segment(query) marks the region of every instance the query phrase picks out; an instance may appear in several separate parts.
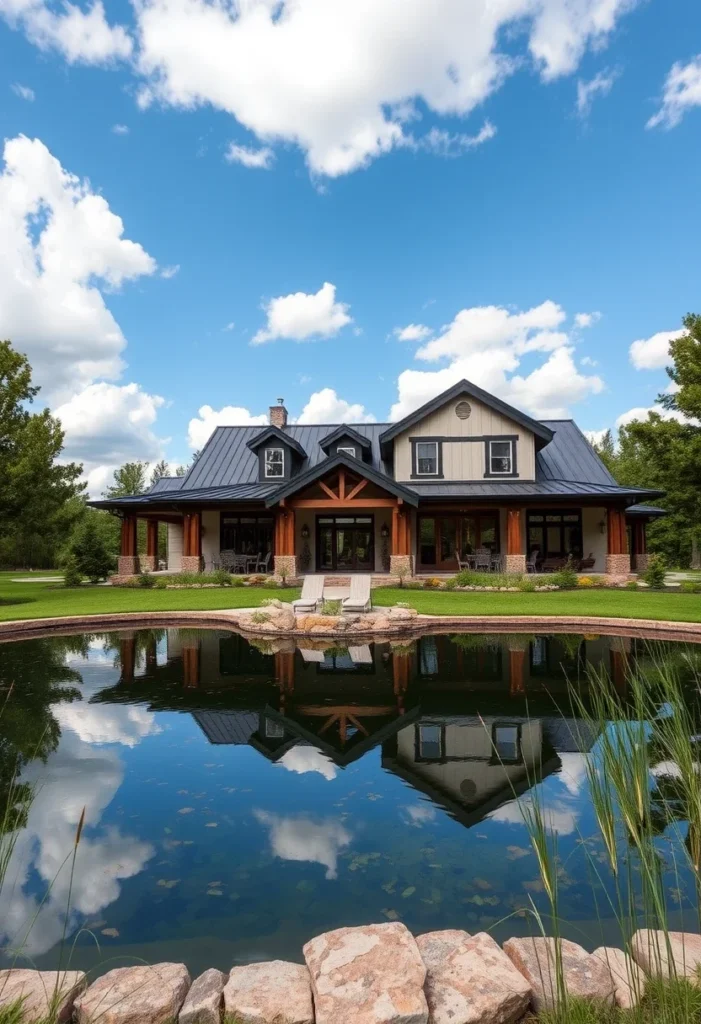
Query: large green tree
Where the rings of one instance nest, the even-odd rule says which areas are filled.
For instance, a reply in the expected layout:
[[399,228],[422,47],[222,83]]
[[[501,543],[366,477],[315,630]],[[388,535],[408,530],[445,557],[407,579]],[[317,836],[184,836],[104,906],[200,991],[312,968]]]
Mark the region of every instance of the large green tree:
[[31,406],[40,389],[32,383],[32,371],[26,356],[16,351],[9,341],[0,341],[0,536],[2,540],[0,559],[15,566],[22,565],[51,564],[55,550],[73,519],[82,513],[84,484],[80,484],[81,464],[60,462],[64,444],[64,434],[59,421],[46,409],[33,413]]
[[635,421],[621,428],[615,445],[609,431],[596,449],[620,484],[658,488],[665,491],[665,496],[655,502],[667,510],[667,516],[651,525],[649,532],[650,549],[664,552],[672,564],[690,565],[701,569],[701,315],[689,314],[682,319],[685,333],[670,343],[671,365],[666,369],[672,385],[657,400],[661,407],[673,413],[677,418],[667,419],[658,412],[651,412],[645,421]]
[[104,497],[113,498],[143,494],[148,488],[148,462],[138,460],[125,463],[114,472],[114,482],[104,492]]

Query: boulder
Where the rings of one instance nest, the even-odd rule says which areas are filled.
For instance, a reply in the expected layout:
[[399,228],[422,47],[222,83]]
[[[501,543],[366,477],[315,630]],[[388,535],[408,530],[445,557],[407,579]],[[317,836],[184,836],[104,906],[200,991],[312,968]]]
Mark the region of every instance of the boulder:
[[226,1018],[232,1018],[239,1024],[314,1024],[314,1013],[309,972],[303,965],[277,961],[245,965],[233,968],[224,989],[224,1005]]
[[429,1009],[429,1024],[511,1024],[521,1018],[528,1010],[532,993],[530,985],[491,936],[483,932],[472,936],[461,930],[448,930],[428,933],[418,936],[416,941],[427,971],[425,991]]
[[42,1021],[50,1016],[53,1009],[56,1013],[56,1019],[60,1022],[70,1020],[75,999],[84,988],[86,983],[86,975],[81,971],[38,971],[23,969],[0,970],[0,1011],[22,999],[23,1019],[26,1024]]
[[318,936],[304,946],[304,955],[310,972],[316,1012],[316,1024],[428,1024],[428,1008],[423,989],[426,971],[414,937],[400,921],[352,928],[341,928]]
[[77,1024],[90,1024],[97,1021],[101,1024],[170,1024],[177,1017],[190,986],[190,976],[184,964],[162,963],[156,965],[121,968],[114,969],[96,980],[75,1002]]
[[415,609],[398,607],[392,607],[388,609],[389,618],[393,620],[409,620],[415,618],[418,614]]
[[533,991],[532,1006],[536,1012],[555,1008],[558,1001],[558,985],[556,965],[556,941],[560,942],[562,976],[567,994],[586,1000],[612,1005],[614,1000],[614,985],[609,971],[602,961],[590,955],[579,945],[568,940],[540,937],[530,938],[513,938],[504,943],[503,949],[512,962],[530,984]]
[[666,932],[648,929],[640,929],[634,934],[631,943],[631,953],[634,960],[647,974],[667,978],[674,976],[695,979],[697,975],[697,970],[701,963],[701,935],[682,932]]
[[227,976],[217,969],[208,969],[193,982],[178,1016],[179,1024],[220,1024],[221,1020],[222,995]]
[[619,949],[608,947],[600,947],[591,954],[605,963],[611,975],[614,986],[614,995],[616,1004],[623,1009],[631,1009],[637,1006],[644,993],[646,980],[644,973],[626,953]]
[[290,604],[284,605],[279,601],[280,607],[272,609],[272,621],[280,631],[290,631],[296,629],[296,616]]
[[373,616],[368,616],[367,619],[368,628],[373,631],[378,632],[388,631],[392,628],[393,624],[388,614],[380,614]]

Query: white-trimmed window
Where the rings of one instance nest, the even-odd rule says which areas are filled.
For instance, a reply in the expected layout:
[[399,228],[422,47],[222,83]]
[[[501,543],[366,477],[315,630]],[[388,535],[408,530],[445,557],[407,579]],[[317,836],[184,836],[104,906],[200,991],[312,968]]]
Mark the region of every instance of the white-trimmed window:
[[280,478],[284,477],[284,460],[285,454],[283,448],[271,448],[265,450],[265,478]]
[[440,725],[432,724],[420,724],[418,729],[419,749],[419,755],[422,760],[440,760],[444,756],[443,745],[443,731]]
[[337,449],[337,453],[344,453],[354,458],[356,457],[356,448],[349,446],[339,446]]
[[416,476],[434,476],[438,475],[438,442],[434,441],[420,442],[416,442],[415,455],[416,462],[415,469]]
[[489,473],[493,475],[510,475],[513,471],[513,442],[510,440],[493,440],[489,442]]

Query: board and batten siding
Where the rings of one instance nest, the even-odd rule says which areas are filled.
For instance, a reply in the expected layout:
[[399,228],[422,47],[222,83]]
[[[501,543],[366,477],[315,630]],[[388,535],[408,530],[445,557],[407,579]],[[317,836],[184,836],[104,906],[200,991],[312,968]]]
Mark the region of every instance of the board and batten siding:
[[167,566],[169,571],[176,572],[180,572],[182,564],[183,542],[183,528],[181,524],[167,523]]
[[466,419],[460,419],[454,410],[460,399],[454,400],[395,438],[394,455],[395,478],[399,481],[410,481],[413,471],[411,438],[422,437],[434,437],[455,438],[456,442],[443,441],[443,480],[483,480],[485,472],[485,444],[479,441],[465,442],[460,438],[504,435],[517,436],[517,464],[518,478],[522,480],[535,480],[535,447],[533,434],[518,424],[478,401],[470,397],[471,415]]

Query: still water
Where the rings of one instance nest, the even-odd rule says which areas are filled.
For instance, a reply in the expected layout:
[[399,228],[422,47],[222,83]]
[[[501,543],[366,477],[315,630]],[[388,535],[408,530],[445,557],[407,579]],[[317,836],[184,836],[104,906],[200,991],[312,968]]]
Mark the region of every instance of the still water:
[[[175,629],[53,638],[0,645],[0,799],[4,808],[18,759],[21,784],[36,789],[26,818],[16,822],[16,844],[0,897],[0,939],[6,961],[19,946],[38,968],[55,968],[59,962],[97,971],[137,959],[185,962],[193,972],[252,960],[301,959],[301,946],[313,935],[338,926],[399,919],[416,933],[440,928],[489,929],[499,939],[532,930],[527,909],[548,907],[519,806],[537,791],[558,842],[564,935],[591,947],[616,939],[616,921],[606,904],[604,860],[587,786],[586,759],[596,757],[598,732],[572,715],[567,679],[586,696],[587,667],[607,673],[624,692],[627,667],[671,658],[691,680],[701,662],[701,648],[676,644],[650,646],[624,638],[591,636],[427,636],[409,646],[378,644],[347,649],[301,650],[287,642],[261,649],[229,631]],[[674,872],[670,855],[669,883],[674,919],[693,926],[691,879]],[[71,872],[75,833],[84,808],[85,824]],[[672,832],[663,815],[658,829],[672,850]]]

